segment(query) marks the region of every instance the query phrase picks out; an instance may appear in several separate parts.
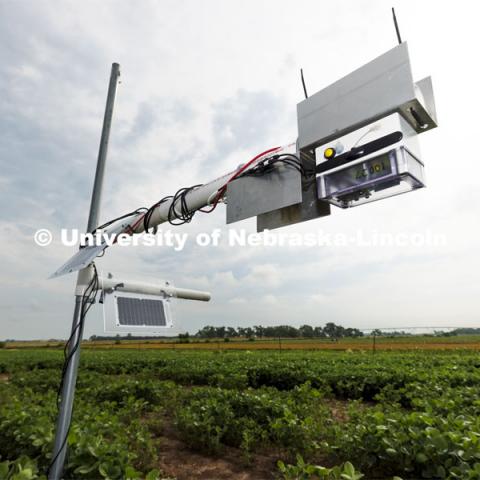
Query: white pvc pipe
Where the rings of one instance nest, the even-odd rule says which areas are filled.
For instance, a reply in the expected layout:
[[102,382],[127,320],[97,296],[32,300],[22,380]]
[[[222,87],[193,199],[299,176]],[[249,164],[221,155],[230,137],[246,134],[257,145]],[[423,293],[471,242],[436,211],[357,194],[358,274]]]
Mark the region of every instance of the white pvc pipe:
[[[209,206],[217,194],[242,167],[241,165],[234,170],[194,189],[185,194],[184,199],[190,212]],[[58,276],[76,271],[83,267],[96,258],[107,246],[106,244],[102,247],[90,247],[80,250],[55,272],[50,278],[58,277]],[[119,220],[103,230],[103,234],[110,236],[125,233],[129,234],[136,233],[141,233],[144,231],[143,212],[139,214]],[[175,208],[170,211],[173,199],[169,198],[153,210],[149,220],[149,227],[154,227],[169,220],[173,220],[177,219],[181,216],[179,199],[175,203]],[[252,168],[261,161],[274,153],[272,150],[277,154],[282,151],[286,151],[295,144],[291,144],[286,146],[271,150],[258,158],[247,167]],[[172,217],[169,219],[169,211]]]
[[[226,185],[231,178],[241,169],[243,165],[239,165],[236,169],[201,186],[189,192],[185,196],[185,200],[189,211],[194,211],[209,206],[211,201],[215,198],[215,194]],[[105,230],[109,234],[117,234],[123,232],[127,228],[139,222],[134,229],[134,233],[140,233],[144,231],[144,222],[139,220],[143,217],[143,213],[114,224]],[[154,227],[169,220],[168,216],[173,200],[169,199],[154,209],[149,221],[149,227]],[[257,158],[248,168],[249,170],[264,159],[275,153],[271,151]],[[275,154],[286,151],[296,144],[290,144],[276,149]],[[180,208],[179,202],[177,201],[172,215],[173,219],[177,219],[180,213],[176,211]]]
[[[235,170],[195,189],[189,192],[185,196],[185,200],[188,207],[189,211],[194,211],[208,206],[217,191],[222,188],[235,173],[238,170]],[[134,229],[134,233],[140,233],[144,231],[144,221],[138,221],[145,215],[142,213],[132,217],[128,218],[118,222],[109,227],[104,230],[107,234],[118,234],[125,231],[125,229],[139,222]],[[174,199],[168,199],[156,208],[152,214],[149,223],[149,227],[154,227],[169,220],[168,219],[169,211]],[[176,202],[175,209],[172,216],[176,220],[181,212],[178,211],[180,208],[179,202]]]
[[161,284],[152,284],[141,282],[134,282],[117,278],[102,278],[99,279],[103,290],[113,289],[124,292],[144,294],[161,296],[162,295],[173,296],[177,298],[201,301],[209,301],[212,295],[208,292],[182,288],[178,288],[165,283]]

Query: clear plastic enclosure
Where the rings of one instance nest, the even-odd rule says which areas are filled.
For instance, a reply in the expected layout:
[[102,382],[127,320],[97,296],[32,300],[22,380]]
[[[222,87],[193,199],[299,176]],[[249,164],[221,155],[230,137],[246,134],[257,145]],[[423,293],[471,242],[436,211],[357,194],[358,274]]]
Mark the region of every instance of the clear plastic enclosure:
[[361,160],[331,172],[327,172],[317,177],[317,183],[319,198],[341,208],[348,208],[386,198],[411,191],[425,186],[423,166],[422,162],[415,157],[404,147],[398,147],[375,157]]

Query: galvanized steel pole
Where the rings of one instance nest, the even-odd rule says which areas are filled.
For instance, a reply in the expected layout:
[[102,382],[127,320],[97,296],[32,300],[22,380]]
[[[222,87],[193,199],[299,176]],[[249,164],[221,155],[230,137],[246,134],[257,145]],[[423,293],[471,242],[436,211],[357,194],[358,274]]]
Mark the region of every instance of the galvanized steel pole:
[[[70,428],[80,356],[80,346],[83,334],[82,309],[83,295],[78,295],[78,288],[83,285],[87,286],[92,278],[94,269],[90,266],[78,272],[77,284],[71,337],[68,348],[68,353],[71,357],[66,368],[64,377],[59,410],[57,421],[53,455],[48,476],[49,480],[58,480],[62,478],[67,448],[67,439]],[[117,62],[112,65],[103,124],[95,177],[91,200],[87,231],[92,232],[98,225],[103,181],[116,92],[120,70],[120,66]],[[71,353],[76,344],[77,348]]]

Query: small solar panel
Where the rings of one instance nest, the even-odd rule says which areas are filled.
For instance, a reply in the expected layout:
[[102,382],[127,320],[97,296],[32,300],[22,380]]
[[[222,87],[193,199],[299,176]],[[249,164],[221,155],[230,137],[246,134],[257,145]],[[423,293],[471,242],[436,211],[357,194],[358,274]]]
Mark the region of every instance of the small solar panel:
[[117,299],[118,325],[125,326],[152,326],[163,327],[167,326],[164,300],[158,299],[134,298],[119,296]]
[[102,251],[106,249],[107,245],[103,244],[101,245],[97,245],[87,246],[81,249],[77,252],[63,265],[55,272],[48,278],[54,278],[83,269],[89,265]]

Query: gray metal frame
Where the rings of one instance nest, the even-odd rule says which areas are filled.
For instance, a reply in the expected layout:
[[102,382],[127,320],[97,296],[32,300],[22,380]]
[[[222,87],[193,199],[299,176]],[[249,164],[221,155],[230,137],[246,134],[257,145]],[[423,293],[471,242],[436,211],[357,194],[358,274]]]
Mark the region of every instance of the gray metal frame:
[[[407,44],[402,43],[298,104],[297,109],[299,140],[299,148],[311,150],[320,145],[394,112],[400,112],[419,134],[437,126],[430,79],[424,79],[417,85],[427,102],[423,106],[418,96],[412,76]],[[415,119],[410,110],[412,107],[421,120],[422,125]]]

